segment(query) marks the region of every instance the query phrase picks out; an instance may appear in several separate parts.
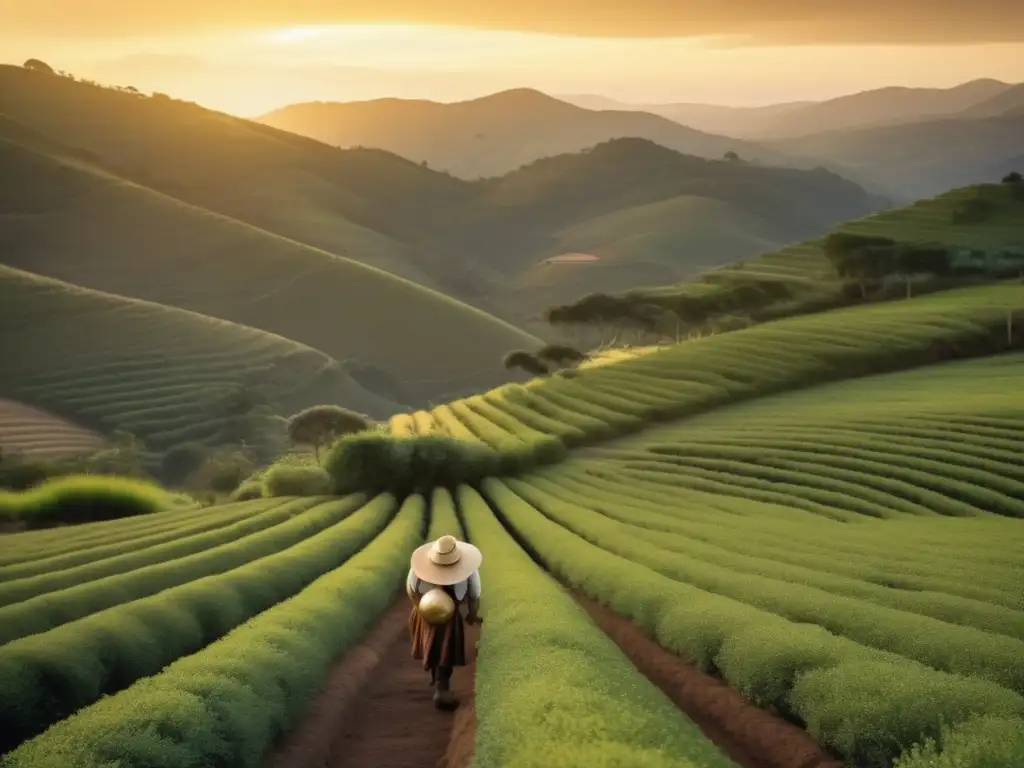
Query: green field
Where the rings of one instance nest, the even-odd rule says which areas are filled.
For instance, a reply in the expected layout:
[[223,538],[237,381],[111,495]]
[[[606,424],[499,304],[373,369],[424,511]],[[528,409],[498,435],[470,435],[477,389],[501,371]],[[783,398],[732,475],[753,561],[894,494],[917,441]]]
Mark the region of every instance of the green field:
[[[183,310],[94,291],[0,266],[0,332],[6,365],[2,384],[4,395],[41,406],[76,423],[106,434],[118,429],[139,436],[150,451],[160,452],[176,444],[192,441],[219,445],[226,416],[221,402],[237,388],[267,387],[273,404],[286,414],[315,403],[333,402],[384,416],[400,407],[365,390],[345,374],[338,362],[318,351],[276,335]],[[17,413],[8,409],[10,419],[0,431],[0,446],[11,451],[28,444],[23,430],[9,441],[2,436],[15,427]]]
[[[989,184],[956,189],[932,198],[849,221],[834,228],[834,232],[889,238],[897,243],[914,244],[940,244],[951,249],[965,248],[988,251],[1019,248],[1024,239],[1024,198],[1008,184]],[[685,305],[687,300],[725,291],[750,282],[783,283],[789,294],[771,304],[746,308],[741,303],[734,311],[765,318],[849,303],[843,296],[845,281],[839,277],[824,251],[824,238],[816,238],[769,251],[754,258],[741,259],[705,272],[696,279],[673,284],[649,285],[630,290],[622,295],[637,304],[647,302],[666,307]],[[982,221],[966,223],[956,221],[956,212],[965,205],[982,198],[990,202],[991,208]],[[586,290],[608,290],[587,286]]]
[[[362,644],[391,611],[413,546],[444,531],[464,535],[484,549],[484,620],[475,667],[475,725],[456,719],[452,732],[467,733],[477,766],[669,766],[725,768],[735,764],[702,723],[707,712],[682,709],[580,602],[584,597],[608,608],[694,674],[709,674],[746,698],[747,711],[793,723],[854,768],[1016,768],[1024,752],[1024,473],[1018,460],[1024,445],[1024,350],[1004,324],[1008,312],[1024,306],[1024,288],[1005,284],[783,320],[581,368],[575,376],[538,380],[391,419],[394,434],[443,433],[502,452],[558,441],[572,450],[563,462],[422,494],[264,499],[52,530],[7,534],[0,541],[0,672],[3,766],[141,766],[263,765],[287,736],[326,706],[317,696],[339,659],[385,653]],[[378,672],[386,680],[413,664],[401,636],[395,662]],[[388,698],[378,691],[371,727],[385,728]],[[352,682],[356,703],[372,690]],[[425,717],[405,728],[430,731]]]

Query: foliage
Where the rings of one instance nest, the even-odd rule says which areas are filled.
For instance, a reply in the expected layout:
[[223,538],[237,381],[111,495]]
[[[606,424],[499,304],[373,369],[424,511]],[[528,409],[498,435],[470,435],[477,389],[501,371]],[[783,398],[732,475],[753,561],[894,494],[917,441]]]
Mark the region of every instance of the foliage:
[[264,485],[261,480],[249,479],[244,481],[232,492],[230,497],[232,501],[244,501],[258,499],[264,497]]
[[529,374],[536,376],[541,376],[546,375],[549,371],[548,367],[538,356],[523,350],[517,350],[507,353],[503,359],[503,364],[506,369],[510,369],[518,368]]
[[[725,768],[734,765],[655,686],[636,671],[611,640],[595,627],[583,609],[553,580],[540,570],[502,527],[478,493],[467,487],[459,488],[458,500],[471,541],[486,553],[480,575],[489,588],[481,607],[488,629],[480,644],[476,698],[477,726],[474,760],[483,765],[507,765],[521,754],[524,739],[551,764],[657,766],[675,765]],[[538,702],[559,717],[536,717]]]
[[[375,527],[370,536],[384,531],[361,550],[369,538],[355,527],[338,536],[335,528],[323,535],[321,544],[302,553],[316,564],[296,558],[291,568],[250,574],[251,584],[267,591],[274,602],[294,596],[264,610],[200,652],[185,655],[170,648],[184,639],[180,621],[169,622],[159,655],[176,662],[114,696],[107,697],[63,721],[37,739],[26,743],[5,757],[4,768],[18,768],[43,764],[86,765],[102,763],[113,744],[123,767],[173,768],[227,761],[234,765],[257,765],[282,732],[305,715],[310,701],[320,689],[333,661],[362,637],[376,618],[392,603],[396,588],[407,570],[409,551],[420,543],[424,522],[423,497],[410,497],[387,528],[379,514],[393,515],[395,500],[374,501],[376,512],[361,523]],[[221,607],[222,615],[238,617],[237,594],[212,589],[207,587],[205,598]],[[181,723],[186,699],[189,703],[189,738],[169,740],[160,736],[173,723]],[[33,691],[5,690],[5,701]],[[315,580],[308,578],[313,567],[323,575]]]
[[318,466],[307,466],[283,464],[270,467],[265,474],[262,480],[264,495],[268,497],[287,496],[323,496],[330,495],[332,488],[332,479],[325,469]]
[[345,436],[337,441],[326,458],[324,467],[332,479],[335,493],[350,493],[358,490],[372,492],[389,491],[397,495],[428,491],[435,487],[454,488],[463,483],[474,483],[489,475],[521,472],[542,461],[556,461],[566,455],[565,446],[556,438],[545,436],[529,443],[509,438],[495,448],[480,443],[461,440],[444,435],[431,435],[400,437],[382,434],[366,433]]
[[543,347],[536,353],[536,357],[541,360],[546,360],[558,365],[571,364],[575,364],[583,361],[586,357],[583,353],[573,347],[568,345],[554,343],[556,344],[548,344]]
[[48,74],[56,74],[55,70],[48,64],[38,59],[30,58],[24,62],[23,66],[25,69]]
[[1024,181],[1024,177],[1020,172],[1012,171],[1002,178],[1001,183],[1015,185],[1020,184]]
[[915,745],[894,762],[893,768],[988,768],[992,766],[1009,766],[1024,765],[1024,718],[1005,718],[989,716],[982,716],[953,728],[944,726],[938,740],[929,737],[923,743]]
[[207,446],[199,442],[189,441],[171,447],[164,454],[161,460],[161,475],[165,482],[176,485],[184,482],[186,478],[200,468],[206,461],[210,452]]
[[[195,653],[239,625],[309,586],[315,579],[336,568],[378,536],[393,516],[397,505],[394,499],[383,495],[354,512],[362,498],[331,501],[253,537],[201,552],[206,568],[221,561],[212,578],[203,579],[202,569],[187,570],[188,558],[163,563],[162,571],[177,570],[179,586],[161,590],[144,568],[121,576],[122,584],[139,582],[150,596],[127,603],[114,584],[95,583],[94,590],[104,590],[109,603],[118,607],[0,647],[0,668],[5,694],[0,706],[5,727],[0,735],[0,750],[9,749],[104,695],[121,690],[140,678],[156,674],[175,659]],[[62,666],[71,663],[83,671],[71,682],[64,677]],[[261,538],[263,557],[255,543]]]
[[126,478],[71,475],[46,481],[30,490],[12,493],[0,491],[0,520],[22,523],[29,528],[40,528],[61,525],[73,525],[87,522],[151,514],[167,506],[170,500],[166,492],[157,486]]
[[256,459],[255,455],[245,447],[225,445],[209,452],[198,468],[188,475],[185,481],[187,487],[196,491],[210,491],[222,494],[231,494],[250,475],[255,465]]
[[363,431],[369,428],[371,423],[369,417],[341,407],[332,405],[320,405],[308,408],[290,417],[288,421],[288,437],[293,445],[312,447],[318,463],[321,459],[321,448],[331,446],[339,436]]

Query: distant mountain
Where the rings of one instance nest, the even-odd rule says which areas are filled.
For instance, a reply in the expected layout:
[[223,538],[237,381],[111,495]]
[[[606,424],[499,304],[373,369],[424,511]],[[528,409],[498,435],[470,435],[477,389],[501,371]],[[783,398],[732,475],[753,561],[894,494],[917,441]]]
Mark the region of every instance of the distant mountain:
[[662,116],[686,126],[710,133],[741,138],[754,136],[768,129],[784,115],[815,103],[811,101],[799,101],[752,107],[742,107],[697,103],[652,103],[630,104],[594,95],[571,95],[558,98],[581,107],[594,110],[640,111]]
[[[887,203],[834,173],[684,155],[646,139],[612,139],[580,152],[539,159],[504,177],[464,181],[379,149],[340,150],[313,139],[160,96],[148,96],[0,66],[0,113],[8,116],[8,137],[26,164],[3,166],[20,184],[7,186],[17,206],[35,206],[40,216],[0,219],[0,262],[97,289],[180,307],[270,331],[319,350],[342,363],[355,358],[376,385],[389,378],[410,400],[462,388],[486,388],[505,375],[496,349],[536,342],[502,321],[539,335],[552,330],[537,322],[535,299],[523,286],[563,292],[573,280],[599,275],[608,290],[626,289],[640,280],[673,278],[825,230],[834,223],[881,208]],[[436,352],[445,333],[441,319],[449,317],[467,340],[457,359]],[[596,258],[585,264],[559,264],[560,272],[537,268],[551,258],[576,249]],[[677,135],[697,134],[660,118]],[[517,92],[524,102],[535,103],[533,92]]]
[[1024,82],[1004,90],[991,97],[956,114],[955,117],[974,118],[985,118],[1017,115],[1024,111]]
[[469,101],[447,104],[427,101],[392,99],[343,103],[318,102],[290,105],[258,118],[260,122],[344,148],[360,146],[380,148],[466,179],[500,176],[544,157],[577,152],[616,138],[643,138],[682,153],[716,159],[731,151],[746,159],[775,163],[785,162],[783,154],[748,142],[694,130],[662,116],[633,111],[594,111],[569,104],[534,90],[516,89]]
[[871,188],[881,190],[904,201],[931,196],[952,188],[998,180],[999,168],[1007,172],[1024,151],[1024,112],[983,119],[943,118],[888,126],[829,132],[772,142],[773,146],[807,162],[827,165]]
[[903,122],[914,122],[934,117],[953,115],[997,96],[1014,86],[994,79],[979,79],[949,89],[890,87],[866,91],[804,106],[784,113],[760,129],[744,132],[744,136],[762,140],[800,137],[830,131],[874,127]]

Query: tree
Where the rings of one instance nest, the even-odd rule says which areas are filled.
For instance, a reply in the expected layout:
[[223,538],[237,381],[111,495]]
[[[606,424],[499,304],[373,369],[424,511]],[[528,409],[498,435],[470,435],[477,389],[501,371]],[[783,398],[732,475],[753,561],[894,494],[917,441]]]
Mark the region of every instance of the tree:
[[723,156],[726,161],[733,162],[738,162],[740,159],[739,155],[734,151],[728,151]]
[[204,445],[197,442],[184,442],[176,445],[167,450],[164,454],[161,461],[161,472],[162,478],[165,482],[176,485],[181,483],[201,466],[209,455],[209,449]]
[[55,70],[49,65],[38,59],[30,58],[22,65],[25,69],[53,75],[56,74]]
[[1002,178],[1002,183],[1007,184],[1012,184],[1012,185],[1024,183],[1024,178],[1021,173],[1014,171],[1009,173]]
[[321,405],[308,408],[290,417],[288,421],[288,436],[293,445],[312,447],[319,464],[321,461],[321,448],[332,446],[336,439],[344,435],[365,431],[371,427],[371,420],[366,416],[336,405]]
[[520,350],[516,350],[509,353],[505,356],[503,361],[505,368],[510,370],[518,368],[527,373],[538,376],[542,376],[546,375],[550,372],[547,366],[536,356],[526,351]]
[[573,347],[568,345],[553,343],[545,346],[538,351],[535,357],[541,361],[548,361],[559,365],[563,365],[567,363],[575,364],[581,362],[586,359],[585,355]]

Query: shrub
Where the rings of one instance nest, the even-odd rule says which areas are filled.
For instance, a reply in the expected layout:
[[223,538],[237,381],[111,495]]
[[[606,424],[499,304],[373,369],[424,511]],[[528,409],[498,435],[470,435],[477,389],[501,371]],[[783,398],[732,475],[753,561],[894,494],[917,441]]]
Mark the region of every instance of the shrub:
[[1007,184],[1021,184],[1024,180],[1024,176],[1020,173],[1015,171],[1011,172],[1002,178],[1002,183]]
[[319,496],[330,495],[332,488],[332,478],[324,469],[318,466],[306,466],[295,464],[280,464],[271,467],[264,475],[262,487],[264,495],[269,497],[278,496]]
[[549,373],[548,366],[540,359],[536,356],[526,351],[520,350],[516,350],[506,354],[503,360],[503,364],[506,369],[510,369],[518,368],[529,374],[537,376],[542,376]]
[[174,446],[166,451],[161,461],[161,474],[164,481],[169,483],[176,484],[183,482],[187,477],[198,469],[206,459],[209,452],[205,445],[195,442],[186,442]]
[[242,483],[230,496],[232,501],[245,501],[262,498],[264,494],[264,489],[263,484],[260,480],[250,479]]
[[63,524],[73,524],[153,513],[170,505],[172,499],[162,488],[145,482],[123,478],[80,475],[64,477],[47,482],[29,491],[18,493],[0,493],[0,520],[23,523],[29,528],[48,527]]
[[463,483],[473,484],[490,475],[509,475],[524,471],[538,464],[557,461],[566,455],[567,450],[562,442],[552,437],[531,441],[510,441],[508,446],[498,449],[444,435],[398,436],[374,433],[344,436],[337,441],[325,460],[324,467],[331,477],[335,494],[345,494],[358,491],[375,492],[389,491],[397,495],[428,491],[436,487],[454,488]]
[[252,472],[254,463],[251,453],[240,447],[224,446],[210,454],[203,462],[186,480],[186,485],[191,489],[197,491],[211,491],[215,493],[228,494],[236,490],[239,486]]

